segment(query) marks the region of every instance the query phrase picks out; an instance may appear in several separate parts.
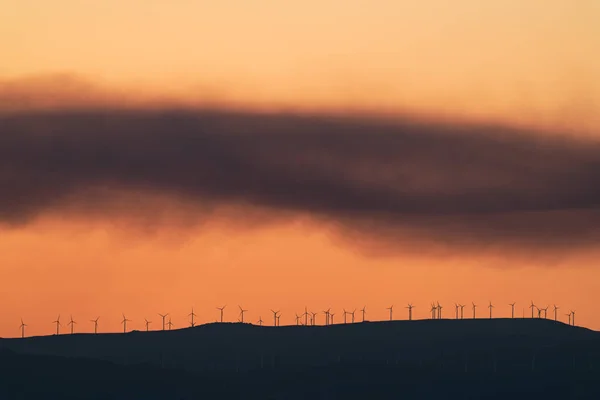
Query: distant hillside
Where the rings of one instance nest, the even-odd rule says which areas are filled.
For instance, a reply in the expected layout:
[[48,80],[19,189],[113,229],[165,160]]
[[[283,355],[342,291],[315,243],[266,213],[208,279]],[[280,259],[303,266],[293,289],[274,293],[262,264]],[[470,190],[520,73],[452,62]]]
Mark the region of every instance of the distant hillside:
[[434,367],[439,369],[500,370],[562,369],[576,365],[597,365],[600,369],[600,333],[545,319],[467,319],[461,320],[428,320],[361,323],[326,326],[305,326],[262,327],[245,324],[214,323],[191,328],[169,331],[133,332],[125,334],[77,334],[0,340],[0,348],[10,349],[19,353],[79,357],[104,360],[127,365],[143,363],[159,367],[176,368],[193,372],[231,371],[236,372],[297,367],[316,367],[370,363],[380,365],[396,364],[411,367]]

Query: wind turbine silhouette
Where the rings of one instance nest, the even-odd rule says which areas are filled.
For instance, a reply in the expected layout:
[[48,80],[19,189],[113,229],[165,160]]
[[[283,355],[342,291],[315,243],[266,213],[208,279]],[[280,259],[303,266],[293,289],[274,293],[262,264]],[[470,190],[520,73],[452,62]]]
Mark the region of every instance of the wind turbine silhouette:
[[257,321],[259,324],[259,326],[262,326],[263,321],[261,317],[262,316],[259,316],[259,320]]
[[73,319],[71,314],[70,318],[70,322],[67,324],[71,326],[71,328],[70,333],[73,334],[74,332],[74,326],[76,323]]
[[272,314],[273,312],[274,320],[274,326],[277,326],[277,320],[278,322],[277,315],[279,313],[279,309],[278,311],[275,311],[271,309]]
[[317,325],[316,324],[316,317],[317,313],[313,312],[311,312],[312,316],[312,320],[311,321],[313,326]]
[[572,325],[575,326],[575,310],[571,310],[572,317],[571,322],[572,320]]
[[192,306],[191,313],[187,315],[189,316],[187,317],[191,317],[191,327],[194,327],[195,326],[194,317],[197,315],[194,312],[194,310]]
[[346,316],[348,313],[345,309],[344,307],[343,311],[344,317],[344,324],[348,323],[347,322]]
[[217,307],[218,310],[220,310],[220,322],[223,323],[223,318],[224,310],[226,307],[226,305],[225,305],[221,307]]
[[473,302],[472,303],[473,319],[477,318],[476,317],[476,309],[477,305]]
[[459,303],[460,310],[461,308],[460,315],[460,319],[464,319],[464,309],[465,305],[460,305]]
[[98,322],[98,321],[100,317],[97,317],[95,320],[91,320],[89,321],[94,323],[94,334],[97,334]]
[[295,315],[296,319],[296,326],[299,326],[299,321],[301,317],[296,313]]
[[248,311],[248,310],[243,309],[241,306],[238,306],[240,310],[240,322],[243,323],[244,323],[244,313]]
[[560,308],[554,304],[553,306],[554,316],[554,320],[557,321],[557,310]]
[[365,322],[366,308],[366,306],[364,306],[363,309],[359,310],[362,312],[362,322]]
[[443,306],[440,305],[438,300],[437,305],[438,315],[438,319],[442,319],[442,312]]
[[409,310],[408,311],[409,320],[412,320],[412,309],[415,307],[410,303],[409,302],[407,307],[405,307]]
[[432,319],[436,319],[436,314],[437,308],[435,304],[436,303],[431,303],[431,309],[430,311],[432,315],[431,314],[432,318]]
[[276,317],[277,321],[277,326],[280,326],[280,321],[281,315],[279,315]]
[[455,304],[455,319],[457,319],[458,321],[459,315],[458,313],[459,313],[458,309],[459,311],[459,306],[456,302]]
[[538,313],[538,318],[541,318],[541,316],[543,309],[536,306]]
[[131,322],[131,320],[127,319],[124,313],[123,315],[122,313],[123,319],[121,323],[123,324],[124,330],[123,332],[126,333],[126,330],[127,322]]
[[491,301],[490,300],[489,305],[488,307],[490,311],[489,316],[490,314],[490,319],[492,319],[492,310],[494,307]]
[[305,321],[304,325],[307,326],[308,326],[308,314],[309,316],[306,305],[305,307],[305,311],[303,315],[305,317]]
[[55,323],[56,325],[56,335],[59,335],[59,329],[61,325],[60,320],[60,313],[57,318],[58,319],[54,321],[51,323]]
[[145,324],[147,333],[149,330],[149,325],[151,322],[152,321],[148,321],[146,318],[145,320]]
[[169,332],[171,329],[173,325],[174,327],[174,325],[171,320],[171,317],[169,317],[169,320],[167,324]]
[[511,307],[511,318],[514,318],[514,309],[516,302],[512,302],[514,303],[509,303],[509,304]]
[[158,315],[161,316],[162,320],[162,329],[164,332],[165,328],[165,318],[170,314],[168,313],[164,314],[164,315],[159,313]]
[[544,318],[547,319],[547,311],[549,307],[550,306],[546,306],[546,307],[542,309],[544,313]]
[[334,323],[334,319],[335,313],[331,313],[330,311],[330,317],[331,319],[330,324],[333,325]]
[[571,324],[571,312],[569,312],[569,313],[564,315],[568,316],[568,322],[570,326]]
[[25,327],[28,326],[24,323],[22,317],[21,319],[21,323],[20,327],[22,336],[20,337],[24,338],[25,336]]
[[393,319],[393,305],[392,305],[389,307],[385,309],[389,310],[390,320],[391,322]]
[[356,309],[355,309],[351,312],[348,313],[351,315],[351,323],[354,323],[355,321],[355,315]]
[[538,308],[535,305],[533,301],[531,301],[531,305],[529,307],[531,310],[531,318],[534,318],[534,308]]
[[326,321],[325,324],[326,326],[329,325],[330,321],[330,308],[322,312],[324,313],[326,317]]

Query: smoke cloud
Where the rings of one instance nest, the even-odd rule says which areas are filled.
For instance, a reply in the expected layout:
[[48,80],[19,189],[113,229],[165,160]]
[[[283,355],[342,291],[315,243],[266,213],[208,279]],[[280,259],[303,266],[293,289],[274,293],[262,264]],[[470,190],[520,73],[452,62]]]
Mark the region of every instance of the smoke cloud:
[[[189,215],[205,213],[207,207],[224,206],[240,210],[260,209],[268,217],[307,215],[324,222],[353,242],[381,243],[389,249],[402,240],[474,247],[497,246],[532,251],[544,251],[596,246],[600,236],[600,143],[589,139],[561,137],[501,127],[382,120],[341,116],[276,114],[197,110],[123,110],[97,109],[84,111],[24,112],[0,116],[0,223],[25,224],[43,214],[92,208],[99,212],[126,214],[133,211],[153,217],[152,197],[170,198],[184,202]],[[117,196],[117,192],[128,192],[130,197]],[[120,202],[129,202],[128,206],[119,208]],[[243,221],[244,211],[235,215]]]

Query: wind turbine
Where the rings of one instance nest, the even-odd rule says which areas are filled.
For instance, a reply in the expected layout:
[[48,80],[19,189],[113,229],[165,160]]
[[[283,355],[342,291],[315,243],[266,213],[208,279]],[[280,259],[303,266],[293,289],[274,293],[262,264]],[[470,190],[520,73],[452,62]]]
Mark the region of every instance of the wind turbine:
[[148,321],[146,318],[145,320],[145,324],[147,333],[149,330],[149,325],[151,322],[152,321]]
[[98,321],[100,317],[97,317],[95,320],[91,320],[89,321],[94,323],[94,334],[97,334],[98,322]]
[[531,305],[528,307],[531,308],[531,318],[534,318],[534,308],[537,308],[534,303],[535,302],[531,301]]
[[73,334],[74,332],[74,326],[76,323],[73,319],[71,314],[70,318],[70,322],[67,324],[71,326],[71,330],[70,333]]
[[279,309],[278,311],[275,311],[271,309],[272,314],[273,312],[274,320],[274,326],[277,326],[277,314],[279,313]]
[[464,309],[465,305],[460,305],[459,303],[460,310],[461,308],[460,315],[460,319],[464,319]]
[[280,326],[280,321],[281,315],[279,315],[276,317],[277,321],[277,326]]
[[330,321],[330,308],[322,312],[324,313],[326,317],[326,321],[325,324],[326,326],[329,325]]
[[164,332],[165,328],[165,318],[170,314],[168,313],[164,314],[164,315],[159,313],[158,315],[161,316],[162,320],[162,329]]
[[492,311],[494,307],[491,301],[489,303],[488,309],[489,307],[490,313],[490,319],[492,319]]
[[569,312],[569,313],[564,315],[568,316],[568,322],[570,326],[571,324],[571,312]]
[[21,319],[21,323],[20,327],[22,336],[23,339],[25,336],[25,327],[28,326],[24,323],[22,317]]
[[334,319],[335,313],[330,313],[331,323],[332,326],[334,323]]
[[167,322],[168,330],[170,331],[172,327],[173,325],[174,327],[174,325],[171,320],[171,317],[169,317],[169,321]]
[[389,310],[390,320],[391,322],[393,319],[393,305],[392,305],[389,307],[385,309]]
[[459,320],[458,319],[459,315],[458,313],[459,313],[458,309],[459,311],[459,306],[456,302],[455,305],[455,319]]
[[299,321],[301,317],[296,313],[295,315],[296,319],[296,326],[299,326]]
[[435,303],[432,303],[431,306],[431,310],[430,310],[432,315],[432,319],[436,319],[436,315],[437,307],[436,308]]
[[244,313],[248,311],[248,310],[243,309],[241,306],[238,306],[240,310],[240,322],[243,323],[244,323]]
[[440,305],[438,301],[437,303],[438,317],[438,319],[442,319],[442,312],[443,306]]
[[538,318],[541,318],[541,316],[543,309],[536,306],[538,313]]
[[554,316],[554,320],[557,321],[557,311],[559,308],[559,307],[555,305],[553,306]]
[[415,307],[410,303],[409,302],[407,307],[405,307],[409,310],[408,311],[409,320],[412,320],[412,309]]
[[344,309],[343,308],[344,318],[344,324],[348,323],[347,322],[346,315],[349,313]]
[[259,324],[259,326],[262,326],[263,321],[261,317],[262,316],[259,316],[259,320],[257,321]]
[[473,302],[472,303],[473,319],[477,318],[476,317],[476,309],[477,305]]
[[307,326],[308,326],[308,314],[309,316],[306,305],[305,307],[305,311],[303,315],[305,317],[305,321],[304,325]]
[[545,306],[547,307],[543,308],[544,316],[545,319],[547,319],[547,311],[549,307],[550,306]]
[[316,324],[316,317],[317,313],[313,312],[311,312],[312,316],[312,325],[315,326]]
[[226,305],[225,305],[221,307],[217,307],[218,310],[220,310],[220,322],[223,323],[223,318],[224,310],[226,307]]
[[194,310],[192,306],[191,313],[187,315],[189,316],[187,317],[191,317],[191,327],[194,327],[195,326],[194,317],[197,316],[194,312]]
[[123,324],[124,328],[124,333],[126,333],[126,328],[127,322],[131,322],[131,320],[127,319],[125,315],[123,314],[122,313],[123,319],[121,323]]
[[512,302],[514,303],[509,303],[509,304],[511,307],[511,318],[514,318],[514,309],[516,302]]
[[572,325],[575,326],[575,311],[573,310],[571,311],[572,317],[571,322],[572,320]]
[[359,310],[362,312],[362,322],[365,322],[366,308],[366,306],[364,306],[363,309]]
[[51,323],[55,323],[56,325],[56,335],[59,335],[59,327],[61,326],[60,319],[60,313],[57,318],[58,319],[54,321]]

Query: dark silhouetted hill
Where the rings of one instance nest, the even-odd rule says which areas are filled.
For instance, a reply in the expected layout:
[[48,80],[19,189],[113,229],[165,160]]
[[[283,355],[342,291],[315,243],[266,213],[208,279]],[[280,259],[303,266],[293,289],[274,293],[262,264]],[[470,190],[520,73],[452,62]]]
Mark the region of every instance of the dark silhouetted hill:
[[260,327],[243,324],[211,324],[173,331],[133,332],[125,334],[77,334],[0,340],[0,361],[4,398],[127,398],[162,399],[193,398],[237,399],[304,398],[316,399],[459,398],[542,398],[547,399],[600,398],[600,333],[543,319],[494,319],[490,320],[429,320],[362,323],[321,327]]

